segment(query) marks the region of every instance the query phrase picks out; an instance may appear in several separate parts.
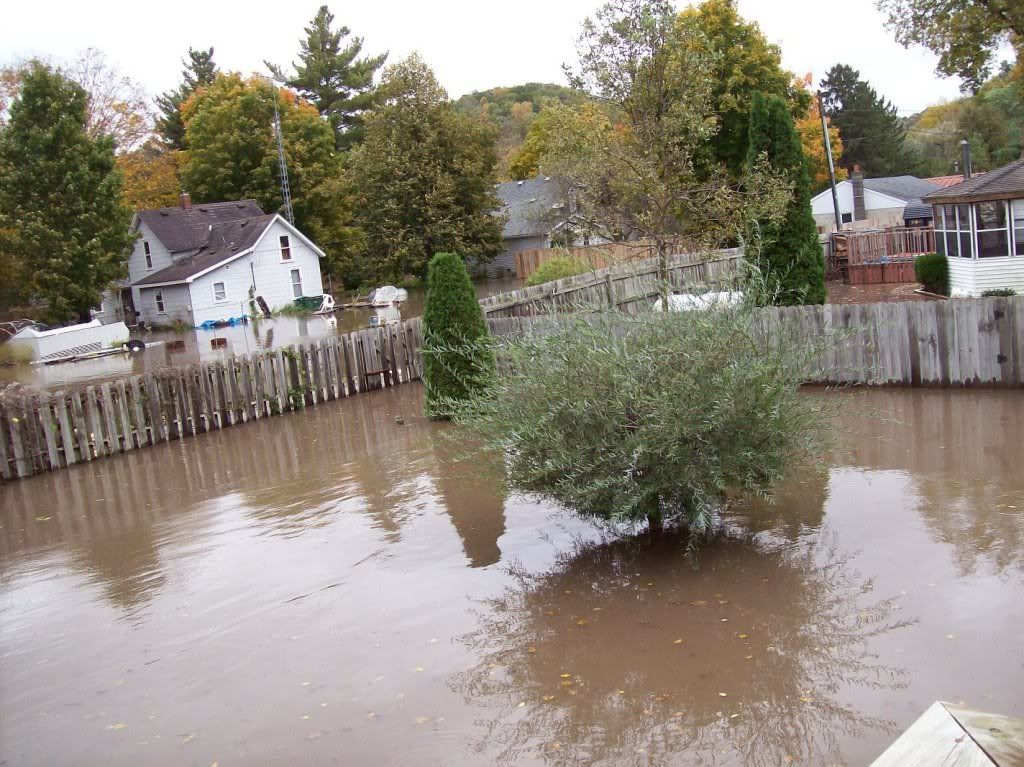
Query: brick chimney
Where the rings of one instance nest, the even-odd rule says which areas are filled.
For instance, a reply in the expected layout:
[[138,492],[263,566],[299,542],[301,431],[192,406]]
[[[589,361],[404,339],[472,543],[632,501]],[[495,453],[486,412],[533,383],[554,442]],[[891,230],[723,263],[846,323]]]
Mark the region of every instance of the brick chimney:
[[182,191],[179,197],[179,201],[181,209],[187,209],[191,207],[191,199],[189,193]]
[[854,204],[854,221],[861,221],[867,218],[865,205],[864,182],[864,176],[859,165],[854,165],[850,178],[852,184]]

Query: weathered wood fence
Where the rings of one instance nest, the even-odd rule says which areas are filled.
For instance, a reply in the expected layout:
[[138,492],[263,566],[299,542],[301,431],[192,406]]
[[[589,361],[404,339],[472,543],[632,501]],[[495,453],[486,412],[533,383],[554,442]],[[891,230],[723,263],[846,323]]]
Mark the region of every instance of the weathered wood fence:
[[[270,352],[259,352],[112,381],[68,393],[22,393],[0,399],[0,477],[14,479],[233,426],[251,420],[296,411],[357,393],[417,380],[422,376],[422,331],[419,319],[393,326],[368,329]],[[1024,296],[939,301],[765,308],[757,321],[766,337],[805,342],[821,349],[814,383],[881,384],[916,386],[1024,386]],[[557,315],[521,313],[487,320],[493,334],[514,337],[559,320]]]
[[648,259],[655,255],[653,243],[645,240],[627,242],[607,243],[599,245],[552,248],[527,249],[514,254],[516,276],[522,280],[526,280],[544,263],[556,257],[565,256],[584,261],[589,264],[591,269],[598,269],[624,263]]
[[223,360],[170,368],[91,386],[67,393],[18,392],[0,399],[0,478],[14,479],[239,424],[251,420],[295,411],[357,393],[408,382],[421,377],[421,320],[413,319],[398,325],[367,329],[274,351],[232,356]]
[[[652,258],[604,268],[540,285],[491,296],[479,301],[487,318],[525,316],[571,310],[583,307],[610,306],[632,313],[647,307],[659,294],[657,259]],[[670,282],[673,290],[682,291],[694,285],[713,287],[732,280],[737,275],[743,256],[738,248],[704,254],[683,254],[670,256]]]

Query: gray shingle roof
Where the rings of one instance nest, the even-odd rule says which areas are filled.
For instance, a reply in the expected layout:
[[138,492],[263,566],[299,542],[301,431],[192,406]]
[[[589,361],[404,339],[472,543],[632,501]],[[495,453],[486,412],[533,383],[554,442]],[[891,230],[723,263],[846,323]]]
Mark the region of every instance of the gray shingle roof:
[[864,179],[864,188],[907,201],[919,199],[925,195],[940,189],[938,185],[911,175],[901,175],[903,176],[884,177]]
[[1017,160],[994,170],[973,177],[958,184],[944,188],[925,197],[924,201],[929,203],[960,202],[989,199],[994,200],[1024,197],[1024,156]]
[[275,215],[262,215],[254,217],[214,224],[203,234],[207,242],[199,247],[194,253],[132,284],[139,286],[184,282],[193,276],[251,248],[275,218]]
[[205,204],[196,204],[186,208],[178,206],[141,211],[137,214],[140,221],[146,224],[165,247],[173,253],[194,250],[206,244],[209,226],[232,221],[266,215],[254,200],[245,200]]
[[541,176],[530,180],[505,182],[497,185],[496,193],[502,204],[498,214],[507,214],[508,218],[504,226],[503,238],[508,239],[546,234],[568,217],[568,208],[563,203],[562,195],[556,180]]
[[934,216],[932,206],[919,200],[911,200],[906,205],[903,216],[905,220],[910,219],[925,218],[930,219]]

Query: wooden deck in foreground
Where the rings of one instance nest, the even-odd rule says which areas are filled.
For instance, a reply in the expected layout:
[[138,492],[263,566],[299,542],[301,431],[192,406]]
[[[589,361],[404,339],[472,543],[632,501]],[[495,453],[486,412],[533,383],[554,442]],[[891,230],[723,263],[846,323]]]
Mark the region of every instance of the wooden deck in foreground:
[[945,767],[1014,767],[1024,764],[1024,720],[976,711],[947,703],[936,702],[881,755],[872,763],[871,767],[929,767],[941,765]]

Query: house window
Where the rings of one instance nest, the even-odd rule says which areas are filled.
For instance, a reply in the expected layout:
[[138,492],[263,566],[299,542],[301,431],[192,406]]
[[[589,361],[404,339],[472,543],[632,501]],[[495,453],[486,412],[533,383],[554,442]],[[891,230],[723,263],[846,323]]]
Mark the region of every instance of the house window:
[[150,245],[147,241],[143,241],[143,248],[145,257],[145,261],[147,270],[152,270],[153,264],[151,252]]
[[853,213],[841,213],[841,223],[844,224],[852,223],[853,219]]
[[1019,256],[1024,256],[1024,199],[1015,200],[1011,202],[1014,233],[1015,249],[1015,254]]
[[1009,255],[1009,236],[1006,203],[1002,201],[978,202],[974,206],[977,225],[978,258],[999,257],[1005,257]]
[[155,297],[157,312],[162,314],[165,313],[165,309],[163,297],[161,289],[155,292]]
[[292,259],[290,244],[290,240],[288,235],[280,235],[279,240],[282,261],[291,261]]
[[224,282],[215,282],[212,287],[213,289],[214,301],[218,303],[227,301],[226,292],[226,287]]
[[293,293],[293,298],[299,298],[303,296],[301,280],[301,274],[299,269],[292,269],[290,273]]
[[935,234],[935,249],[937,253],[951,257],[972,258],[971,237],[970,205],[936,205],[934,209],[933,223]]

